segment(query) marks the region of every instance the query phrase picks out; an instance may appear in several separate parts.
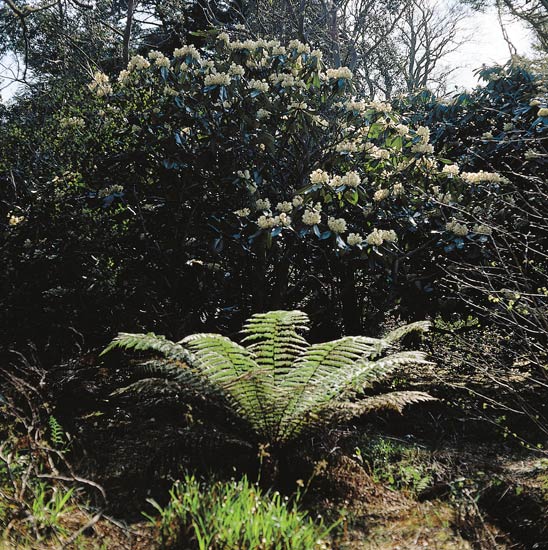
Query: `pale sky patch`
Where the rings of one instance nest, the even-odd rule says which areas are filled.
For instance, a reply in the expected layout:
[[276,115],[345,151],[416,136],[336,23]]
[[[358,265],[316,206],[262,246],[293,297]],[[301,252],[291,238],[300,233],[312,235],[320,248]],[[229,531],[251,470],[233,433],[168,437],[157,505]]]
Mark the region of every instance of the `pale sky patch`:
[[[455,65],[462,67],[450,75],[448,91],[455,87],[460,89],[464,88],[469,89],[473,88],[479,82],[474,72],[484,64],[488,66],[505,64],[510,59],[510,52],[500,27],[495,9],[480,13],[475,13],[466,24],[472,29],[472,39],[444,60],[444,64]],[[532,38],[530,31],[519,21],[505,18],[504,23],[508,35],[519,55],[532,55],[533,51],[531,46]]]

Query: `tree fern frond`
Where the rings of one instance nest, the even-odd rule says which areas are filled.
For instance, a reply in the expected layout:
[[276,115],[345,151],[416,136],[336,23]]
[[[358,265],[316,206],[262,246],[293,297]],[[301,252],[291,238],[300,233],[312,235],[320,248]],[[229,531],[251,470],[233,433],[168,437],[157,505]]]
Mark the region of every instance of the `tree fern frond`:
[[183,363],[177,362],[167,359],[154,359],[137,365],[136,370],[149,378],[157,378],[161,377],[182,387],[186,388],[185,395],[199,394],[206,398],[219,397],[227,398],[225,393],[220,386],[213,384],[205,377],[193,367],[191,367]]
[[[321,363],[316,372],[315,381],[309,381],[287,409],[281,424],[283,425],[282,438],[284,439],[293,437],[302,431],[306,424],[310,415],[317,416],[324,413],[325,409],[330,407],[374,382],[384,378],[399,366],[415,364],[429,364],[423,352],[401,352],[376,360],[367,359],[368,354],[366,351],[365,358],[347,362],[345,367],[341,368],[342,363],[337,362],[333,365],[325,367]],[[344,342],[348,339],[344,338],[338,341],[326,343]],[[376,352],[373,346],[369,353]]]
[[138,351],[155,351],[169,358],[189,363],[192,363],[192,358],[188,351],[184,349],[181,345],[165,338],[165,336],[157,335],[151,332],[146,334],[119,333],[100,355],[102,356],[114,349],[118,348],[126,350],[132,349]]
[[259,432],[264,432],[268,427],[266,407],[269,401],[268,385],[264,381],[264,373],[256,361],[253,353],[244,347],[221,335],[204,333],[198,335],[194,335],[181,341],[191,352],[194,359],[193,366],[209,383],[222,389],[232,401],[236,411],[249,421]]
[[336,394],[339,389],[344,390],[338,383],[353,365],[372,354],[379,352],[382,347],[382,342],[377,339],[365,337],[346,337],[333,341],[311,345],[297,359],[281,383],[280,390],[287,398],[287,406],[283,412],[284,418],[290,418],[299,413],[306,402],[310,405],[315,396],[315,400],[319,402],[332,399],[334,390]]
[[356,372],[352,385],[357,389],[361,389],[388,376],[397,368],[405,366],[422,364],[431,366],[433,363],[428,361],[424,352],[416,351],[401,351],[373,361],[365,361]]
[[384,409],[390,409],[402,413],[406,406],[422,402],[438,400],[426,392],[414,391],[398,391],[366,398],[357,402],[353,402],[341,403],[326,411],[326,417],[339,421],[351,419],[372,411]]
[[255,357],[258,365],[262,368],[270,371],[272,375],[272,382],[277,382],[291,367],[294,361],[305,351],[309,344],[297,331],[309,331],[309,317],[301,311],[270,311],[272,312],[254,314],[246,323],[242,331],[244,337],[242,342]]
[[391,344],[399,340],[408,334],[412,332],[422,332],[420,333],[428,332],[431,327],[431,321],[418,321],[400,327],[387,333],[382,339]]
[[[308,331],[310,321],[307,315],[301,311],[270,311],[266,313],[258,313],[250,317],[245,324],[242,333],[244,337],[242,342],[253,355],[259,366],[265,373],[263,382],[270,399],[268,413],[275,415],[269,418],[270,425],[275,425],[277,415],[285,406],[287,399],[279,390],[280,385],[287,374],[293,370],[293,364],[304,352],[308,348],[309,344],[297,331]],[[277,413],[272,413],[273,409]]]
[[109,394],[114,397],[130,394],[144,394],[151,395],[161,393],[170,393],[176,390],[176,384],[171,380],[163,378],[144,378],[132,383],[127,386],[118,389]]

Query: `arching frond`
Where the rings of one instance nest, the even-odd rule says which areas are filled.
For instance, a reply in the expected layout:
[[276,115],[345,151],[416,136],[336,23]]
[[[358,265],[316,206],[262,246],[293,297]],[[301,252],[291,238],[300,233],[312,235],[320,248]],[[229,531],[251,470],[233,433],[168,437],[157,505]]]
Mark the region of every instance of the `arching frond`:
[[387,343],[391,344],[399,340],[408,334],[414,332],[419,332],[423,333],[428,331],[431,327],[431,322],[427,321],[418,321],[403,326],[391,331],[386,334],[383,338]]
[[257,362],[253,353],[244,347],[221,335],[204,333],[184,338],[180,343],[190,350],[194,359],[193,365],[208,382],[221,388],[232,402],[236,412],[246,419],[260,434],[268,431],[268,417],[269,385],[264,382],[269,373],[263,371]]
[[428,361],[424,352],[414,351],[402,351],[371,361],[366,361],[358,367],[354,374],[353,386],[358,389],[362,389],[369,386],[373,383],[384,378],[389,375],[396,369],[400,367],[416,365],[433,365]]
[[132,349],[136,351],[154,351],[172,359],[190,363],[192,358],[188,351],[179,344],[172,341],[160,335],[159,336],[151,332],[146,334],[120,333],[115,337],[109,345],[100,355],[102,356],[112,350],[118,348],[126,350]]
[[[399,366],[415,364],[429,364],[423,352],[401,352],[376,360],[368,360],[369,355],[376,354],[377,346],[373,345],[359,357],[353,359],[351,354],[347,355],[348,338],[344,338],[340,340],[318,345],[324,354],[327,347],[338,343],[341,348],[334,361],[326,360],[326,366],[321,362],[315,373],[314,379],[305,385],[298,398],[291,403],[282,421],[283,427],[281,434],[282,439],[288,439],[300,433],[306,425],[308,418],[320,415],[328,408],[345,399],[374,382],[382,379]],[[354,352],[354,358],[356,354],[358,347]],[[349,337],[351,339],[360,337]]]
[[210,398],[226,398],[226,394],[220,386],[212,383],[192,366],[166,359],[154,359],[137,365],[136,370],[148,378],[162,378],[183,388],[184,395],[200,395]]
[[348,420],[376,410],[389,409],[402,413],[406,406],[417,403],[436,400],[436,398],[425,392],[413,391],[398,391],[366,398],[356,402],[349,402],[337,404],[331,409],[326,411],[326,418],[335,419],[338,421]]
[[246,323],[242,331],[244,337],[242,341],[249,351],[253,353],[258,365],[272,376],[275,383],[284,376],[292,366],[294,362],[307,348],[309,344],[297,331],[309,331],[309,318],[305,313],[298,311],[271,311],[266,313],[259,313],[252,316]]
[[304,413],[320,408],[322,403],[328,403],[335,396],[347,390],[346,385],[342,382],[353,367],[359,362],[372,355],[381,351],[383,347],[383,342],[377,339],[365,337],[346,337],[333,341],[311,345],[295,362],[292,369],[287,373],[280,386],[281,393],[286,396],[287,402],[280,424],[281,436],[285,437],[291,431],[298,430],[298,426],[306,421]]

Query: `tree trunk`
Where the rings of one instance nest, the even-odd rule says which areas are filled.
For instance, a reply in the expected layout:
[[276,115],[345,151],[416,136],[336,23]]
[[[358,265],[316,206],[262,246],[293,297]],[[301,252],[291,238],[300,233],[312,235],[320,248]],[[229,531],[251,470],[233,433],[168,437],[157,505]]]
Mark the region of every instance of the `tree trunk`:
[[122,54],[124,66],[128,64],[129,58],[129,47],[130,43],[134,12],[136,7],[136,0],[128,0],[127,11],[126,25],[125,25],[123,41],[123,49]]

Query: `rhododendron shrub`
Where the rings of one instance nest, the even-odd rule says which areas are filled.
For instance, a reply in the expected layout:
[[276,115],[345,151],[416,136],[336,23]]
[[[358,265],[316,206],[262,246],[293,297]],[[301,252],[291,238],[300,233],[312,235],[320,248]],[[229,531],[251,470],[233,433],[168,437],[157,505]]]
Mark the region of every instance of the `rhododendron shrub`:
[[[312,315],[322,316],[327,308],[343,316],[347,330],[359,332],[368,298],[399,283],[428,289],[439,258],[485,240],[486,230],[479,224],[469,226],[459,218],[459,208],[486,207],[492,189],[502,187],[506,181],[497,172],[461,172],[456,163],[436,157],[427,126],[409,126],[386,102],[357,100],[353,92],[352,74],[348,68],[325,69],[319,52],[296,40],[284,46],[276,41],[238,41],[222,32],[204,50],[189,46],[176,49],[171,57],[155,51],[133,57],[114,83],[98,72],[88,86],[102,126],[111,128],[120,149],[95,158],[99,173],[113,175],[98,182],[97,196],[113,197],[105,183],[123,186],[122,202],[138,211],[143,220],[143,238],[164,246],[198,270],[223,273],[224,306],[245,311],[277,307],[308,307]],[[82,125],[68,115],[60,121],[60,132]],[[85,118],[91,121],[95,113],[89,112]]]
[[480,171],[498,172],[507,182],[502,185],[481,210],[467,209],[461,213],[461,224],[453,229],[464,232],[462,221],[469,227],[477,225],[486,236],[483,252],[488,260],[479,265],[465,257],[460,262],[449,266],[447,286],[454,295],[459,295],[469,308],[480,312],[485,318],[510,332],[513,339],[510,353],[528,357],[530,363],[545,366],[548,337],[546,322],[548,311],[546,258],[548,227],[548,191],[546,185],[548,170],[548,150],[546,143],[548,132],[548,75],[532,74],[518,60],[503,67],[483,68],[478,74],[486,83],[469,93],[458,95],[453,101],[443,102],[426,93],[405,100],[399,107],[413,114],[414,123],[428,125],[437,148],[458,161],[463,170],[477,174],[466,178],[473,183]]
[[[437,296],[436,280],[443,258],[478,257],[490,237],[482,216],[507,181],[493,169],[460,166],[436,144],[426,123],[414,123],[394,110],[390,103],[356,98],[350,69],[324,67],[320,53],[297,41],[283,45],[273,41],[244,41],[215,32],[206,47],[183,46],[169,53],[156,51],[134,56],[118,75],[96,72],[71,96],[52,95],[50,113],[39,127],[31,125],[20,148],[19,127],[6,137],[14,142],[12,158],[29,152],[25,166],[36,191],[6,208],[6,238],[14,249],[8,269],[13,287],[24,271],[35,288],[36,305],[58,287],[75,298],[68,317],[87,319],[101,302],[92,326],[136,330],[155,322],[166,323],[163,332],[198,329],[203,324],[214,330],[236,327],[252,311],[280,308],[301,308],[328,330],[361,331],[365,320],[403,296],[402,306],[417,307],[424,316],[424,296]],[[185,328],[169,326],[171,318],[183,319]],[[21,310],[21,319],[35,318],[26,306]],[[34,278],[37,269],[47,272],[48,278]],[[465,216],[474,210],[474,221]]]

